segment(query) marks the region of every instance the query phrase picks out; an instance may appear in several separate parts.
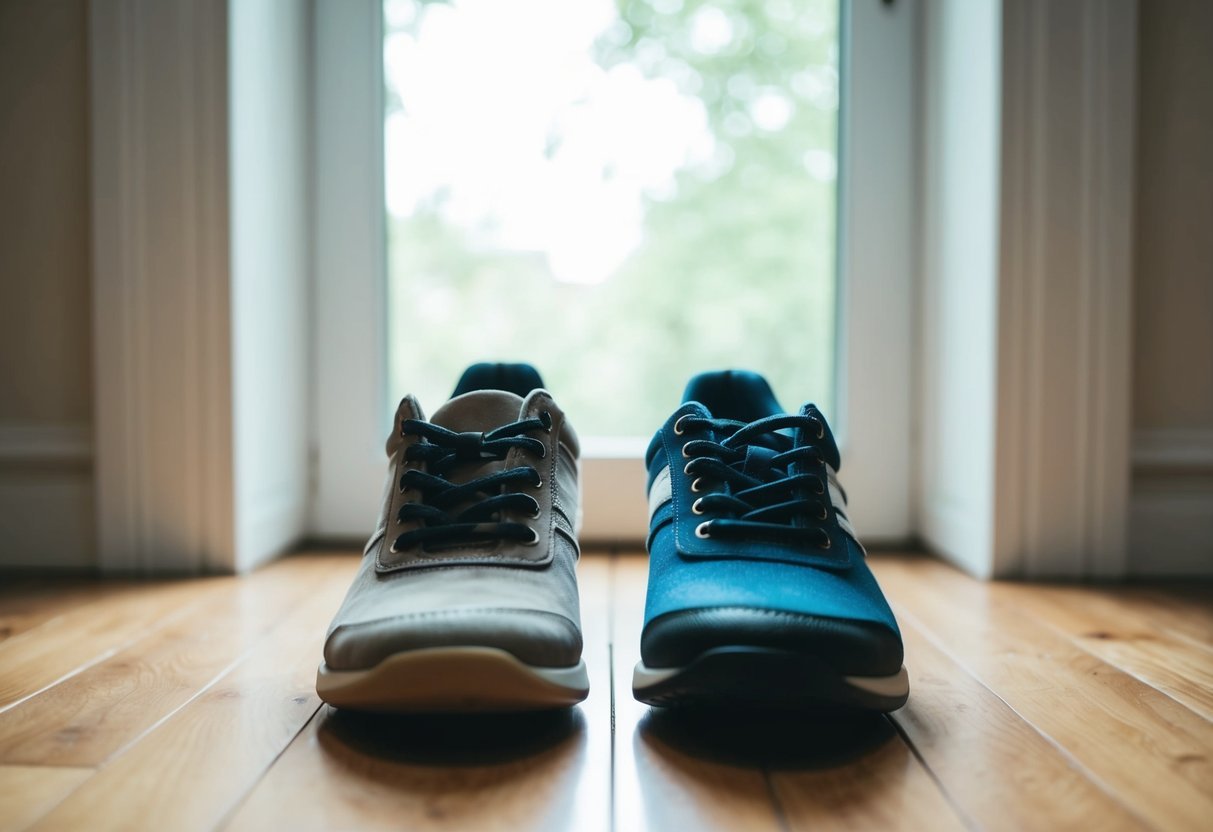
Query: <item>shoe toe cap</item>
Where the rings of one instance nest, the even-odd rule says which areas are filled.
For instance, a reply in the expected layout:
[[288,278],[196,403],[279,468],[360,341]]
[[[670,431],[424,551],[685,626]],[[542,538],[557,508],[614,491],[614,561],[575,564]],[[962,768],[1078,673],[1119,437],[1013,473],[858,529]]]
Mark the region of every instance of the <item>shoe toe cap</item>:
[[713,607],[668,613],[653,620],[644,629],[641,642],[642,659],[648,667],[682,667],[706,651],[722,647],[744,646],[786,650],[812,655],[846,675],[877,676],[898,673],[903,661],[903,646],[899,633],[882,623],[858,619],[847,619],[752,607]]
[[456,609],[430,611],[342,624],[333,630],[326,641],[324,651],[325,663],[332,670],[355,670],[373,667],[389,656],[411,650],[448,647],[484,647],[502,649],[526,664],[539,667],[568,667],[578,663],[582,650],[582,639],[577,625],[562,615],[541,611],[513,609]]

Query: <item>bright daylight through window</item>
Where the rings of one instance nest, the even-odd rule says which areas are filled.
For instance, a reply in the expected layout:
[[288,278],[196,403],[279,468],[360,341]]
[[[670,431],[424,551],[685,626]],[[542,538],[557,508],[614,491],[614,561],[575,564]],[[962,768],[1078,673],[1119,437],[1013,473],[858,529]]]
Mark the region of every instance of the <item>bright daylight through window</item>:
[[735,366],[764,372],[790,408],[811,399],[831,413],[833,401],[839,25],[837,0],[619,0],[454,0],[450,2],[387,1],[385,5],[386,193],[388,217],[390,396],[414,391],[430,413],[445,399],[464,365],[481,359],[534,362],[583,435],[649,435],[672,410],[690,373]]

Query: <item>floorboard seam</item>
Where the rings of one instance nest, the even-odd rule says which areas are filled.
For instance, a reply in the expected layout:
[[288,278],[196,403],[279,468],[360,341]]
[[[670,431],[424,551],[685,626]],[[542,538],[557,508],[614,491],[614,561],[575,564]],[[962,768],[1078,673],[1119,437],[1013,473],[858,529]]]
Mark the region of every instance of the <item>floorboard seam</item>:
[[113,657],[125,647],[121,646],[112,648],[99,654],[88,661],[81,664],[67,673],[41,688],[7,704],[0,707],[0,715],[23,704],[82,673]]
[[[965,661],[948,649],[936,635],[920,620],[900,605],[895,605],[898,618],[909,621],[923,637],[960,668],[972,679],[1000,702],[1013,714],[1059,753],[1067,765],[1082,777],[1089,781],[1112,802],[1141,824],[1142,828],[1152,828],[1133,807],[1119,798],[1115,790],[1050,734],[1025,716],[975,672]],[[917,752],[911,743],[911,750]]]
[[617,761],[616,704],[614,650],[615,634],[615,574],[618,555],[618,549],[611,549],[607,573],[607,632],[608,640],[607,651],[609,675],[610,727],[610,759],[608,829],[612,832],[616,832],[616,783]]
[[1178,698],[1174,694],[1152,682],[1114,658],[1101,655],[1083,643],[1080,636],[1071,633],[1047,620],[1035,616],[1031,619],[1038,625],[1048,629],[1071,644],[1074,648],[1131,678],[1165,697],[1207,723],[1213,723],[1213,718]]
[[[186,604],[185,606],[169,613],[138,633],[138,634],[103,651],[42,688],[23,697],[0,707],[0,715],[49,690],[75,676],[111,658],[118,653],[128,649],[152,636],[157,632],[168,627],[175,621],[188,615],[212,599],[204,597]],[[34,633],[38,627],[26,632]]]
[[[97,765],[97,769],[107,765],[120,757],[203,696],[239,667],[266,640],[270,638],[285,626],[286,622],[283,616],[250,642],[243,651],[238,654],[227,664],[217,671],[215,675],[202,685],[188,698],[109,755]],[[305,597],[309,593],[305,590],[296,593],[296,598]]]
[[232,804],[215,825],[213,829],[220,830],[226,827],[234,818],[238,812],[252,795],[256,789],[282,757],[317,718],[325,706],[321,701],[310,716],[302,722],[290,739],[280,748],[273,758],[256,777],[252,780],[247,789],[234,800]]
[[778,792],[778,788],[770,769],[764,765],[762,769],[763,778],[779,829],[783,832],[791,832],[790,821],[784,808]]
[[958,804],[953,795],[910,738],[898,721],[894,718],[894,714],[884,714],[885,718],[890,724],[897,735],[937,788],[944,799],[960,821],[970,830],[977,830],[982,827]]

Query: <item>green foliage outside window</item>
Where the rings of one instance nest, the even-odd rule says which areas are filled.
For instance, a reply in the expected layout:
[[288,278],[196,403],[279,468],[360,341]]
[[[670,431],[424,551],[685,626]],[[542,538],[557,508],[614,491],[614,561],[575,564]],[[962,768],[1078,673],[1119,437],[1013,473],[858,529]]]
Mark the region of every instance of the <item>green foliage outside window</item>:
[[[838,8],[836,2],[635,0],[616,4],[617,16],[594,40],[591,57],[604,71],[631,66],[645,81],[674,84],[678,95],[700,101],[712,149],[672,172],[672,185],[643,195],[642,233],[619,264],[600,283],[557,280],[547,253],[496,245],[492,218],[475,223],[451,221],[451,193],[437,187],[406,214],[389,214],[390,382],[392,395],[416,392],[429,413],[445,398],[465,364],[479,360],[520,360],[534,362],[582,435],[650,435],[675,406],[688,375],[707,368],[744,367],[765,373],[788,408],[813,399],[829,411],[833,402],[838,81]],[[388,35],[423,38],[432,5],[388,1]],[[389,72],[388,111],[408,115],[410,102],[393,87]],[[548,154],[560,153],[564,139],[555,127],[546,138]],[[404,159],[404,170],[427,164],[425,159]],[[495,141],[489,128],[481,141]]]

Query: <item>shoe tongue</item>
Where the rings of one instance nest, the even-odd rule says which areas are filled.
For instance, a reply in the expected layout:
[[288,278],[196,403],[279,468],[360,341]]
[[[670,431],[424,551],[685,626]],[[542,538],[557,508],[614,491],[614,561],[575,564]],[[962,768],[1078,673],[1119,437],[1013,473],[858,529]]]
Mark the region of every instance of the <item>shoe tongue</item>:
[[[430,423],[458,433],[469,432],[486,433],[504,425],[520,420],[524,400],[514,393],[498,390],[478,390],[454,397],[441,406],[430,418]],[[488,459],[478,463],[474,460],[457,463],[445,476],[451,482],[462,483],[503,470],[506,466],[506,460]]]
[[494,429],[519,420],[524,399],[513,393],[499,390],[477,390],[454,397],[441,406],[430,418],[431,423],[456,432],[488,432]]

